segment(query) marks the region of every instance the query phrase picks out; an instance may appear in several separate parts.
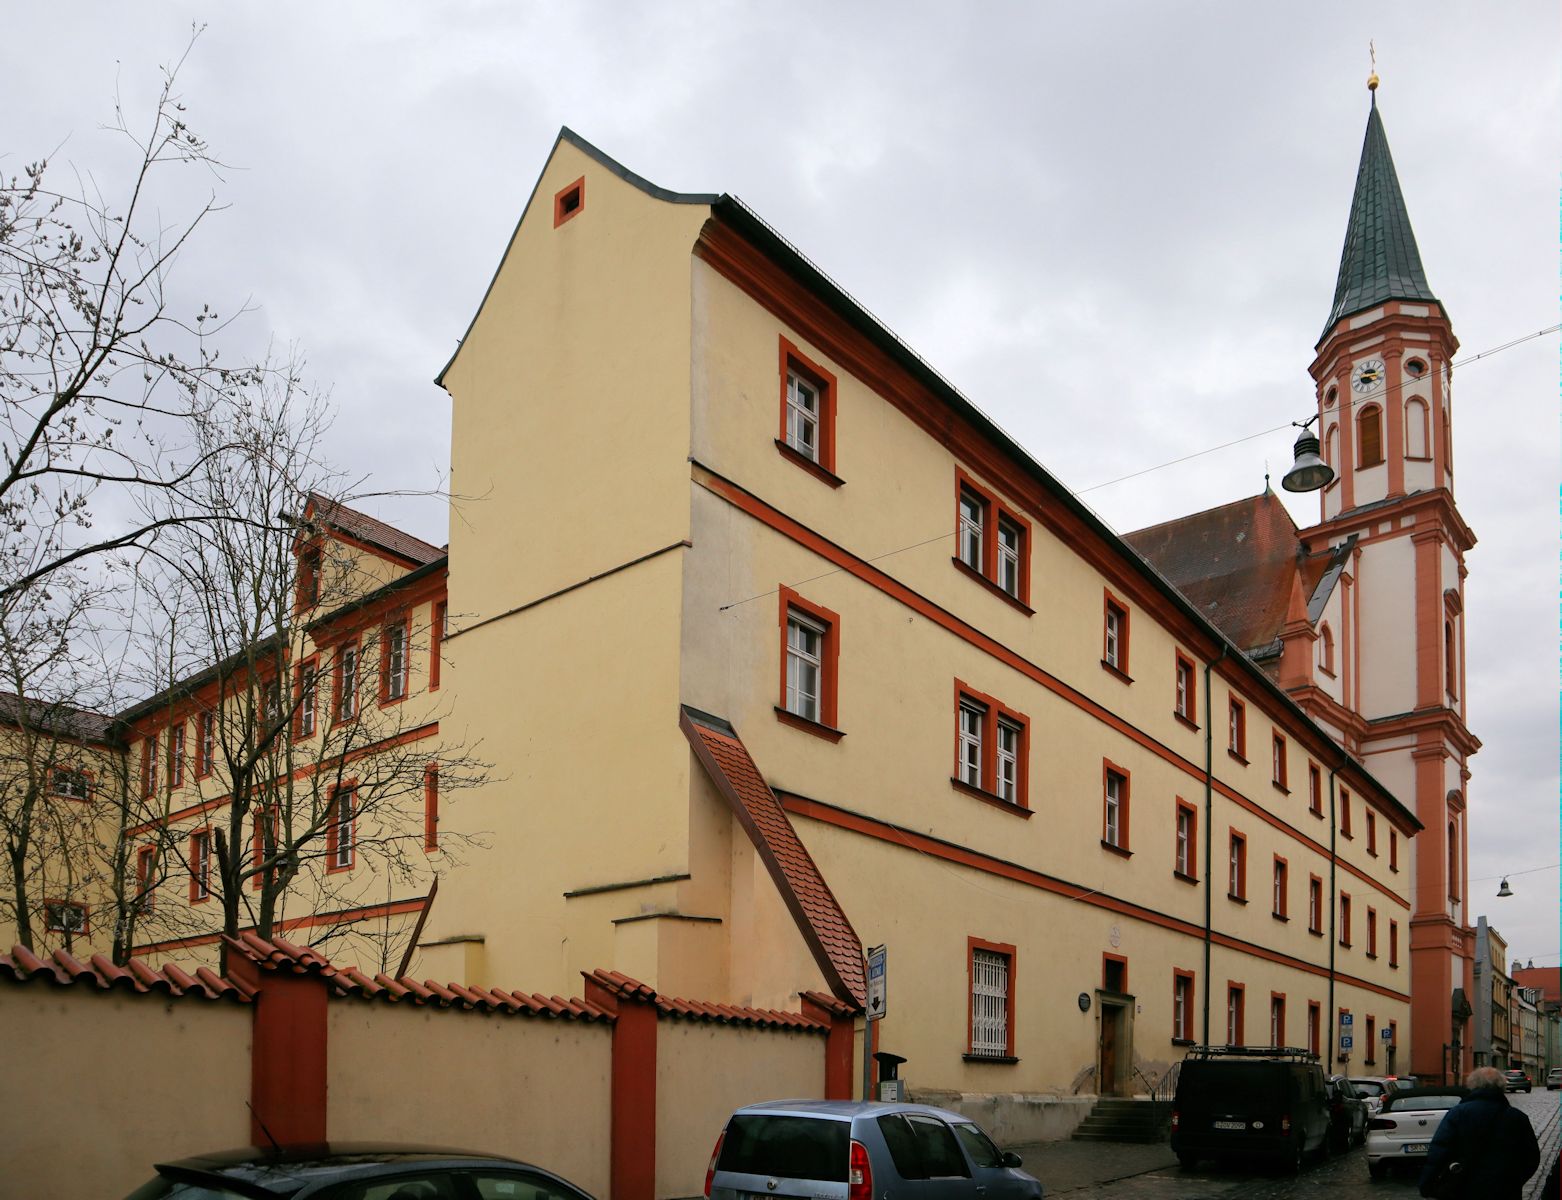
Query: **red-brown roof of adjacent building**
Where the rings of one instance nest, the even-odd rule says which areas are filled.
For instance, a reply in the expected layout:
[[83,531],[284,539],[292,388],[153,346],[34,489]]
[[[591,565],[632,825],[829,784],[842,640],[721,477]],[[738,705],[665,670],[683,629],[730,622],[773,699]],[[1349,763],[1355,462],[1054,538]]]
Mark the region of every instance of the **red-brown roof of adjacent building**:
[[833,893],[731,724],[685,705],[680,724],[702,764],[752,840],[832,991],[840,1001],[854,1001],[859,1010],[867,999],[862,944]]
[[1329,567],[1329,555],[1305,556],[1296,526],[1278,496],[1266,489],[1265,493],[1126,534],[1124,539],[1241,649],[1251,654],[1269,650],[1285,624],[1294,586],[1299,578],[1304,597],[1311,597]]
[[446,551],[380,520],[317,493],[310,493],[306,514],[320,524],[337,529],[356,539],[418,565],[426,565],[446,556]]
[[1549,1003],[1562,1003],[1562,968],[1556,967],[1537,968],[1529,967],[1512,970],[1512,977],[1517,984],[1523,987],[1542,990],[1544,1000]]

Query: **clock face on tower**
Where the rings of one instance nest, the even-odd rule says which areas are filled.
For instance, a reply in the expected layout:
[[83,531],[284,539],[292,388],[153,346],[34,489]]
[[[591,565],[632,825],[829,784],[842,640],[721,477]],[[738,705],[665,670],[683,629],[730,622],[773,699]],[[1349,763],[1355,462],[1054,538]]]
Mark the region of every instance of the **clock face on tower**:
[[1353,374],[1353,386],[1356,391],[1364,393],[1373,389],[1382,382],[1384,375],[1384,366],[1381,360],[1371,359],[1358,364]]

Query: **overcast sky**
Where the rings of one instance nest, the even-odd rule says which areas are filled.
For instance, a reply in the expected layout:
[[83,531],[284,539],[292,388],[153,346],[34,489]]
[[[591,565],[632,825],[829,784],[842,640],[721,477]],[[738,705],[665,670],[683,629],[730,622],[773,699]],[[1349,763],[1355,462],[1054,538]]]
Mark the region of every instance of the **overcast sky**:
[[[50,153],[111,186],[125,156],[105,132],[117,87],[131,121],[146,119],[160,66],[184,51],[192,19],[210,20],[179,78],[191,123],[231,167],[220,180],[187,171],[190,204],[213,189],[227,205],[179,264],[182,294],[254,309],[229,338],[235,354],[296,342],[339,408],[331,450],[349,472],[384,490],[437,490],[448,464],[449,398],[431,382],[466,328],[561,124],[569,126],[638,173],[670,189],[738,194],[1122,531],[1256,493],[1290,464],[1290,429],[1106,488],[1095,485],[1312,414],[1309,363],[1329,307],[1367,113],[1368,39],[1377,42],[1381,110],[1429,280],[1452,318],[1464,359],[1558,322],[1558,22],[1554,3],[1033,3],[738,3],[27,5],[8,0],[0,61],[8,91],[0,171]],[[1483,741],[1471,783],[1471,916],[1485,912],[1521,958],[1558,964],[1558,337],[1552,334],[1455,371],[1457,502],[1478,537],[1467,584],[1470,725]],[[433,542],[447,540],[442,502],[398,497],[376,511]],[[1316,498],[1286,498],[1300,525],[1317,520]],[[1511,879],[1515,898],[1496,902],[1497,875],[1550,867]]]

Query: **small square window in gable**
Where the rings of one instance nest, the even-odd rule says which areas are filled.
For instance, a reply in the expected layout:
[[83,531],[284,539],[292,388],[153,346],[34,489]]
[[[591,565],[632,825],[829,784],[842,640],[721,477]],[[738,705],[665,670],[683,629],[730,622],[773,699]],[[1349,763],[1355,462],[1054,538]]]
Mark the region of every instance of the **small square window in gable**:
[[583,176],[556,193],[554,200],[554,227],[558,227],[581,213],[584,207],[584,178]]

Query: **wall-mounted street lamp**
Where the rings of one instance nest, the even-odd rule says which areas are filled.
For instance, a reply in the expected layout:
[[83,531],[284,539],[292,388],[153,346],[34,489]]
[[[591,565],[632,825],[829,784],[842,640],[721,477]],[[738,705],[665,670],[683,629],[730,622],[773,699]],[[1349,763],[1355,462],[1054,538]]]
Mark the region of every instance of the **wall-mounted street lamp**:
[[1302,423],[1293,422],[1301,431],[1294,445],[1294,462],[1292,468],[1282,477],[1282,487],[1293,492],[1309,492],[1319,490],[1329,485],[1335,479],[1335,471],[1321,459],[1319,438],[1312,432],[1311,427],[1318,419],[1317,415]]

